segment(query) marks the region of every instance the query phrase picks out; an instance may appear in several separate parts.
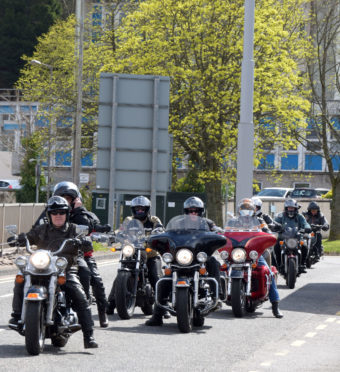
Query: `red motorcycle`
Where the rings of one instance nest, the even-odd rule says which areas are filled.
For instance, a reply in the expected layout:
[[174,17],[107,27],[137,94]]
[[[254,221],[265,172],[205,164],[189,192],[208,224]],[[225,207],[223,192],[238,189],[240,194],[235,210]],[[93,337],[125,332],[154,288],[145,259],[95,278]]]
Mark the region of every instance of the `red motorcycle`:
[[[223,248],[219,249],[220,255],[224,263],[221,267],[223,275],[226,292],[225,301],[227,305],[231,306],[235,317],[242,317],[247,312],[251,313],[255,311],[258,306],[265,301],[268,300],[269,290],[271,283],[271,275],[262,255],[266,250],[275,244],[277,238],[272,234],[261,231],[263,230],[256,217],[241,217],[228,221],[224,234],[227,239],[227,243]],[[276,267],[271,266],[271,269],[276,279],[277,275]],[[260,266],[258,264],[260,259]]]

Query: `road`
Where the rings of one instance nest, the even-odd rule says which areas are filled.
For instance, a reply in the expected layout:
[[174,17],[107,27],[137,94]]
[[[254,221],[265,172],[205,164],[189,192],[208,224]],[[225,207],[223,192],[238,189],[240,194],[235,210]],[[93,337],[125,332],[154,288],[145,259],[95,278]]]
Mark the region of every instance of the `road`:
[[[64,348],[55,349],[47,339],[44,352],[36,357],[29,356],[25,351],[24,338],[6,326],[10,316],[14,275],[0,276],[0,371],[7,371],[95,371],[208,371],[239,372],[272,371],[276,372],[313,371],[333,372],[340,370],[340,256],[327,256],[306,274],[298,278],[296,288],[291,290],[286,287],[283,279],[279,277],[278,286],[281,299],[280,307],[284,314],[284,319],[277,319],[272,316],[270,302],[266,303],[254,313],[241,319],[235,319],[230,308],[224,304],[222,309],[210,314],[206,320],[203,328],[195,329],[191,334],[182,334],[178,331],[175,317],[165,320],[163,327],[147,327],[143,324],[147,318],[138,308],[132,320],[119,320],[116,314],[110,317],[110,326],[105,329],[99,328],[96,307],[92,306],[95,323],[95,337],[101,347],[93,350],[84,349],[81,331],[74,334]],[[117,263],[110,260],[97,261],[108,292],[116,272]]]

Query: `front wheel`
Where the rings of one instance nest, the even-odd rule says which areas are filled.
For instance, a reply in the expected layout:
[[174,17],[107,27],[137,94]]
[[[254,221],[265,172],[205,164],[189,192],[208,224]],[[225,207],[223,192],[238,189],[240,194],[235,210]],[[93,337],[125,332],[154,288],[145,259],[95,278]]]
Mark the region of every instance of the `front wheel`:
[[45,320],[45,316],[44,305],[40,300],[36,302],[27,302],[26,308],[25,325],[25,343],[27,352],[32,355],[39,355],[43,351],[45,338],[45,327],[46,329]]
[[133,315],[136,301],[136,297],[134,292],[135,284],[135,278],[131,272],[122,271],[117,274],[115,289],[115,299],[118,316],[122,319],[130,319]]
[[289,258],[288,263],[288,267],[286,281],[287,286],[291,289],[292,289],[295,287],[296,279],[296,262],[294,258]]
[[231,304],[233,312],[235,317],[243,317],[245,313],[246,309],[246,294],[245,285],[246,285],[243,279],[232,279],[231,288]]
[[193,323],[193,310],[192,295],[188,287],[183,288],[176,288],[176,306],[177,322],[179,330],[183,333],[188,333],[192,331]]

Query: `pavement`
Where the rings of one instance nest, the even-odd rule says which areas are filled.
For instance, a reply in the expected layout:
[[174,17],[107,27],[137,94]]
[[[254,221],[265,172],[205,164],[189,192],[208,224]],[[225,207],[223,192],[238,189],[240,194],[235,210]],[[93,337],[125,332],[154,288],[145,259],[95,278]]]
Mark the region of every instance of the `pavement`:
[[[10,249],[6,250],[0,258],[0,276],[14,274],[19,270],[15,264],[15,259],[20,256],[27,255],[24,248],[20,249],[18,253],[15,247],[12,251]],[[93,255],[97,261],[116,258],[118,257],[119,253],[114,253],[108,250],[106,251],[95,251]]]

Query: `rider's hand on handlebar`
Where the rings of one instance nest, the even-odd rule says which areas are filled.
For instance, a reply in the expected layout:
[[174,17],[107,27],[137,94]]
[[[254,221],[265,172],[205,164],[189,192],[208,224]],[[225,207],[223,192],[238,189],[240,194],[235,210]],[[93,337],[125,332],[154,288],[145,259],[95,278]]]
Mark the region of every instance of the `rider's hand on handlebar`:
[[21,233],[18,235],[18,239],[17,240],[20,246],[25,246],[26,244],[26,235],[25,233]]
[[98,232],[107,233],[111,231],[111,226],[109,224],[105,224],[103,225],[97,224],[95,227],[95,231]]
[[17,242],[17,236],[12,236],[7,239],[7,244],[8,242],[9,246],[14,247],[15,247],[15,246]]

